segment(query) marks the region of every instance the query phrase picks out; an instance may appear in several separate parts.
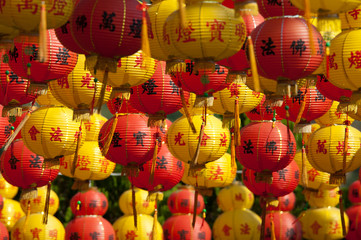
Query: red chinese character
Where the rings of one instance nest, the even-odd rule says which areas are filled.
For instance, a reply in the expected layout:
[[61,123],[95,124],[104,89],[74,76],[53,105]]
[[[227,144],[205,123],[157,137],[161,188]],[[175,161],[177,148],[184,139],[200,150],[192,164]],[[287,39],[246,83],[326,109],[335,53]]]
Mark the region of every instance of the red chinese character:
[[142,66],[143,60],[143,56],[141,52],[138,56],[137,54],[135,61],[136,65],[134,65],[134,68],[139,66],[139,68],[144,68],[143,64]]
[[41,203],[41,196],[39,196],[33,199],[33,203],[37,205]]
[[234,95],[235,97],[239,96],[240,92],[238,88],[238,85],[234,83],[230,84],[228,87],[227,85],[227,89],[230,91],[231,95],[230,97],[231,99]]
[[64,16],[64,9],[67,4],[68,3],[64,0],[54,0],[52,8],[47,12],[50,13],[54,11],[54,15],[60,15]]
[[309,175],[308,180],[314,182],[316,177],[321,174],[314,168],[310,169],[312,170],[307,171],[308,177]]
[[208,27],[210,27],[211,37],[210,41],[217,39],[221,42],[225,42],[224,41],[222,38],[222,30],[224,30],[224,26],[226,25],[226,22],[222,21],[219,21],[216,19],[215,18],[213,22],[207,22],[206,25]]
[[68,164],[63,157],[61,158],[60,159],[60,166],[63,166],[64,169],[67,169],[68,168]]
[[76,167],[78,168],[79,166],[79,170],[91,170],[86,166],[91,163],[89,159],[89,156],[78,156],[78,159]]
[[163,42],[164,42],[169,45],[170,45],[170,39],[169,35],[166,30],[166,28],[167,22],[165,22],[163,26]]
[[318,235],[318,232],[321,227],[322,229],[322,227],[316,220],[311,226],[311,228],[313,232],[313,234]]
[[69,88],[69,85],[67,76],[65,77],[63,77],[57,80],[58,85],[62,87],[60,88]]
[[331,68],[335,68],[336,71],[338,68],[337,62],[336,64],[334,61],[334,59],[336,55],[334,52],[332,55],[329,55],[329,67]]
[[76,131],[75,135],[74,133],[74,142],[78,140],[79,136],[81,139],[82,136],[81,127],[79,127],[79,131]]
[[50,141],[57,141],[62,142],[61,138],[59,137],[63,136],[61,129],[58,126],[56,131],[55,128],[51,128],[51,130],[54,132],[49,134],[51,135]]
[[136,234],[134,230],[131,231],[127,231],[127,232],[126,236],[125,234],[126,240],[133,240],[137,237],[139,236],[137,235]]
[[230,230],[233,228],[229,227],[226,223],[222,229],[222,231],[223,231],[225,236],[230,236]]
[[317,148],[316,153],[321,153],[325,154],[327,153],[327,149],[325,147],[325,143],[328,141],[324,140],[322,143],[321,140],[318,140],[317,144],[318,146],[318,150]]
[[[201,144],[201,146],[207,146],[207,140],[211,138],[205,133],[204,133],[202,137]],[[199,136],[196,138],[199,139]]]
[[43,229],[33,228],[35,229],[31,229],[30,232],[32,233],[33,237],[33,239],[40,239],[39,234],[42,230]]
[[112,90],[112,87],[109,85],[106,86],[106,91],[109,92],[113,91]]
[[221,134],[223,133],[219,134],[221,135],[220,142],[220,146],[224,147],[228,146],[226,145],[227,141],[227,138],[226,133]]
[[55,204],[55,199],[54,198],[50,198],[49,201],[49,205],[52,206]]
[[349,52],[351,53],[351,57],[349,58],[348,59],[350,63],[349,69],[350,68],[351,68],[354,64],[356,69],[361,68],[361,51],[356,51],[355,53],[353,52]]
[[248,224],[246,222],[245,224],[241,224],[241,234],[249,235],[250,234],[250,230],[251,230]]
[[341,228],[340,224],[336,221],[332,221],[331,223],[330,221],[330,230],[328,234],[338,234],[336,233],[340,232],[340,228]]
[[182,141],[182,136],[185,134],[178,132],[178,135],[175,135],[175,141],[174,139],[175,143],[174,145],[177,145],[177,143],[181,146],[182,146],[186,145],[184,141],[183,139]]
[[211,177],[210,175],[209,180],[216,180],[221,179],[219,180],[223,181],[223,177],[222,177],[224,173],[219,165],[217,165],[217,169],[214,171],[213,172],[214,168],[215,167],[211,167],[211,172],[210,170]]
[[107,168],[110,163],[107,159],[102,159],[100,160],[101,162],[101,168],[100,172],[108,173],[107,172]]
[[21,234],[20,230],[18,229],[20,228],[16,228],[13,232],[12,234],[12,238],[14,238],[14,240],[21,240],[20,236]]
[[41,133],[36,129],[37,128],[33,125],[28,132],[30,134],[31,138],[31,140],[35,141],[37,140],[36,135],[36,134]]
[[235,194],[235,200],[238,201],[242,201],[243,202],[244,201],[243,196],[240,192],[239,194]]
[[235,32],[235,36],[238,36],[239,37],[238,41],[242,40],[242,37],[245,35],[246,27],[244,23],[240,23],[236,24]]
[[258,92],[252,91],[252,94],[257,98],[261,97],[260,96],[260,92]]
[[355,20],[359,19],[358,18],[359,13],[360,14],[361,9],[355,9],[353,10],[348,12],[348,14],[352,16],[354,19]]
[[33,3],[32,4],[33,0],[22,0],[20,1],[24,3],[22,4],[17,4],[18,10],[18,12],[21,12],[21,10],[32,10],[31,14],[36,14],[38,9],[38,5],[37,3]]
[[[336,155],[339,154],[343,155],[344,153],[344,141],[338,141],[338,146],[336,146],[337,151]],[[352,148],[348,145],[347,148],[347,156],[351,155],[350,154],[348,150]]]
[[188,26],[189,27],[183,28],[182,28],[180,24],[178,28],[176,28],[176,32],[178,35],[177,43],[178,42],[179,42],[181,39],[183,43],[194,41],[196,41],[196,39],[190,37],[192,33],[195,29],[192,28],[192,22],[189,21]]
[[52,229],[54,230],[49,230],[49,237],[53,239],[57,239],[58,234],[57,229]]
[[95,124],[91,122],[86,122],[85,124],[84,122],[85,128],[87,131],[91,131],[91,125]]
[[342,113],[338,111],[335,111],[335,114],[339,120],[341,117]]
[[81,87],[85,86],[85,84],[87,88],[90,89],[94,89],[94,85],[95,85],[94,83],[91,87],[90,83],[94,81],[92,81],[92,76],[88,73],[87,72],[85,76],[82,76],[82,81],[81,79],[82,84]]
[[149,206],[149,202],[148,201],[144,201],[146,202],[143,202],[143,207],[147,208]]

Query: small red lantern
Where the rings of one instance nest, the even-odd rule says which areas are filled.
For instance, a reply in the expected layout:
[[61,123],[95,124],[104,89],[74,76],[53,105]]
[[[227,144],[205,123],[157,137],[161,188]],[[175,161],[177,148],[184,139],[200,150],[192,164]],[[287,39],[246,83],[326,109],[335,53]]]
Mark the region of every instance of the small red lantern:
[[163,225],[163,231],[165,239],[185,239],[183,240],[199,239],[199,235],[205,240],[211,240],[212,233],[210,228],[207,222],[203,219],[196,215],[196,220],[194,228],[192,226],[192,220],[193,216],[189,214],[186,215],[178,215],[172,216],[165,221]]
[[274,233],[275,238],[272,239],[285,239],[302,240],[302,227],[300,222],[296,220],[296,218],[289,212],[275,211],[266,214],[265,229],[265,240],[271,240]]
[[66,234],[65,239],[115,239],[115,233],[113,228],[111,224],[107,220],[100,216],[83,216],[81,217],[77,217],[70,222],[68,224],[65,230]]
[[346,210],[346,213],[349,219],[349,230],[346,236],[346,239],[349,240],[357,240],[361,239],[361,205],[356,205],[352,206]]
[[136,109],[130,104],[129,100],[125,99],[120,95],[111,99],[107,102],[107,106],[109,110],[113,115],[117,113],[140,113],[140,111]]
[[264,182],[256,182],[256,171],[249,169],[243,169],[242,177],[243,181],[247,188],[255,194],[261,196],[268,198],[268,197],[275,198],[286,195],[293,191],[297,187],[299,180],[300,173],[296,162],[292,160],[289,165],[283,169],[272,173],[273,180],[271,184]]
[[278,206],[268,205],[267,207],[267,211],[291,211],[294,209],[296,201],[296,197],[294,193],[292,192],[288,194],[283,196],[278,197]]
[[108,201],[105,195],[94,188],[92,188],[84,192],[79,192],[71,198],[70,204],[72,212],[75,216],[92,215],[96,215],[103,216],[106,212],[108,208]]
[[[172,193],[168,198],[167,204],[169,209],[172,214],[188,214],[193,213],[194,207],[194,197],[195,191],[193,187],[189,186],[181,186],[178,190]],[[204,200],[202,195],[198,195],[197,202],[197,209],[196,214],[198,215],[201,213],[205,206],[204,204]]]
[[349,187],[348,194],[348,198],[350,201],[351,202],[355,204],[357,203],[361,203],[361,184],[360,180],[355,180]]
[[[161,148],[158,154],[156,159],[154,172],[152,172],[152,168],[153,162],[152,160],[147,161],[146,163],[141,165],[139,175],[137,176],[129,176],[128,178],[131,183],[135,186],[142,189],[146,190],[150,192],[159,191],[166,191],[172,188],[181,181],[184,171],[184,163],[174,157],[169,151],[165,143]],[[149,179],[152,178],[152,180]]]
[[296,151],[296,142],[292,132],[283,124],[280,122],[252,122],[241,129],[240,134],[241,135],[240,142],[240,146],[236,148],[236,154],[237,158],[245,168],[251,169],[260,173],[260,177],[265,176],[271,177],[272,172],[278,171],[286,167],[294,158]]
[[259,9],[260,13],[264,18],[277,17],[291,15],[302,15],[305,13],[304,12],[295,6],[288,0],[278,0],[274,1],[264,0],[257,0],[257,2]]
[[[144,113],[148,114],[151,127],[153,126],[157,120],[164,120],[166,117],[166,115],[173,113],[179,110],[183,107],[181,98],[180,94],[180,90],[177,85],[176,86],[169,75],[165,73],[166,63],[160,60],[157,65],[155,72],[151,78],[146,82],[141,85],[136,86],[131,88],[132,92],[131,96],[129,100],[132,106],[138,110]],[[189,96],[189,92],[184,92],[184,96],[186,101],[188,100]]]
[[[275,116],[276,120],[282,120],[283,118],[278,114],[277,114],[279,107],[273,107],[268,103],[266,101],[266,97],[265,94],[260,104],[252,110],[248,112],[245,113],[248,118],[252,121],[263,121],[272,120]],[[275,112],[276,113],[274,117],[274,110]]]

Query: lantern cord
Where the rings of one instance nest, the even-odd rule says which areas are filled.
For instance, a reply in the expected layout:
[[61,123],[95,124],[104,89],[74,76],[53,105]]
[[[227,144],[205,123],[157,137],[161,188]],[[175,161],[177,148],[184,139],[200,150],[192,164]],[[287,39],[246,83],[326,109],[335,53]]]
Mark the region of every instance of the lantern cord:
[[105,141],[102,149],[101,149],[103,156],[106,156],[108,151],[113,138],[118,121],[118,117],[119,115],[117,112],[114,116],[111,128],[108,135],[107,134],[107,139]]
[[194,197],[194,201],[193,205],[194,205],[193,209],[193,213],[192,228],[196,227],[195,226],[197,214],[197,210],[198,196],[199,193],[197,188],[196,187]]
[[49,206],[50,200],[51,186],[51,182],[49,181],[47,186],[46,199],[44,209],[43,220],[43,224],[47,224],[48,222]]
[[31,214],[31,202],[29,199],[27,202],[27,208],[26,215],[23,227],[22,226],[24,233],[26,228],[27,228],[30,212]]
[[97,87],[98,80],[95,78],[94,81],[94,91],[92,101],[91,100],[90,114],[91,116],[94,112],[95,100],[96,99]]
[[236,163],[235,160],[236,162],[236,156],[235,158],[236,154],[235,147],[234,132],[232,132],[231,137],[231,167],[233,170],[233,166],[234,167]]
[[304,98],[301,103],[299,112],[296,119],[295,124],[296,125],[300,122],[305,109],[307,98],[307,94],[309,86],[309,79],[308,81],[307,79],[306,84],[304,95]]
[[183,110],[187,118],[189,124],[194,134],[195,133],[197,132],[191,116],[187,107],[186,101],[184,96],[184,92],[182,88],[180,88],[180,94],[183,107]]
[[46,62],[48,58],[47,53],[47,31],[46,12],[46,8],[45,1],[42,1],[41,4],[40,20],[39,29],[39,61],[42,62]]
[[207,99],[204,103],[203,116],[204,125],[206,126],[207,122],[207,114],[208,104]]
[[329,79],[330,75],[330,51],[329,42],[327,42],[326,45],[326,78]]
[[307,186],[308,184],[308,178],[307,174],[308,174],[306,162],[306,158],[305,143],[303,139],[302,141],[302,180],[303,186]]
[[[203,228],[206,217],[206,208],[204,208],[202,212],[202,221],[201,228]],[[197,201],[197,205],[198,207],[198,203]]]
[[257,67],[255,55],[254,51],[254,47],[251,36],[248,36],[248,43],[249,57],[251,68],[254,84],[254,91],[259,92],[261,91],[260,86],[260,82]]
[[155,207],[153,221],[152,238],[152,240],[156,240],[157,238],[158,233],[157,232],[158,212],[157,206],[158,200],[158,193],[156,193],[155,203]]
[[184,29],[186,28],[186,20],[185,5],[185,1],[183,0],[178,0],[179,6],[179,13],[181,28]]
[[314,55],[315,53],[315,48],[313,40],[313,29],[311,21],[311,15],[310,4],[310,0],[304,0],[304,12],[305,12],[304,16],[306,20],[308,28],[309,34],[309,41],[311,50],[311,54]]
[[150,175],[149,178],[149,184],[152,185],[153,185],[154,179],[155,170],[157,158],[158,150],[158,141],[156,138],[155,142],[155,146],[153,154],[151,169]]
[[265,238],[265,229],[266,213],[268,203],[266,199],[264,197],[260,197],[263,198],[265,203],[262,208],[262,222],[261,231],[260,240],[264,240]]
[[143,0],[142,7],[143,14],[142,17],[142,22],[141,43],[141,47],[144,57],[143,59],[142,57],[143,63],[141,64],[147,63],[146,59],[151,57],[151,53],[150,48],[148,36],[148,30],[147,17],[146,13],[148,6],[147,8],[146,2],[147,1]]
[[198,158],[200,153],[200,149],[204,134],[205,123],[203,120],[201,127],[199,135],[198,143],[197,146],[194,156],[192,160],[192,164],[190,165],[195,166],[198,164]]
[[132,205],[133,211],[134,221],[134,225],[137,230],[137,217],[136,202],[136,198],[134,186],[135,185],[131,184],[132,190]]
[[103,79],[102,86],[100,94],[98,101],[97,108],[98,113],[100,114],[104,99],[105,95],[106,87],[107,89],[108,75],[109,71],[108,68],[105,68],[104,73]]
[[79,150],[82,137],[82,121],[80,122],[79,131],[77,135],[77,141],[74,155],[71,169],[71,174],[74,178],[74,176],[78,161],[78,154]]
[[235,120],[234,127],[234,142],[235,146],[239,146],[240,144],[240,137],[241,139],[240,132],[240,119],[239,102],[238,97],[236,97],[235,102],[234,112],[235,116],[234,115]]
[[342,190],[340,190],[339,193],[340,197],[339,198],[339,202],[340,214],[342,226],[342,232],[343,236],[346,236],[347,232],[346,227],[344,213],[345,215],[344,209],[342,197]]

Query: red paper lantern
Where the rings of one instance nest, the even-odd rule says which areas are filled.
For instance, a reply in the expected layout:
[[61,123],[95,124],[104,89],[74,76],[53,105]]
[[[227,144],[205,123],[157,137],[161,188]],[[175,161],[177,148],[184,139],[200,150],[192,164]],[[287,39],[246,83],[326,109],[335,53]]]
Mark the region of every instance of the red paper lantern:
[[[291,211],[294,209],[296,201],[296,197],[294,193],[292,192],[288,194],[283,196],[278,197],[278,199],[277,199],[279,203],[278,206],[268,205],[267,207],[267,211]],[[264,204],[264,200],[263,203],[261,198],[261,200],[261,204]]]
[[257,2],[259,9],[261,15],[266,18],[281,16],[292,15],[302,15],[305,13],[304,12],[295,6],[288,0],[278,0],[274,1],[264,0],[257,0]]
[[180,240],[184,240],[199,239],[199,235],[205,240],[211,240],[212,233],[208,223],[201,218],[197,216],[196,217],[195,227],[192,227],[192,220],[193,216],[189,214],[187,215],[178,215],[172,216],[165,221],[163,225],[163,231],[165,239]]
[[80,217],[77,217],[70,222],[68,224],[65,230],[66,234],[65,239],[102,239],[106,240],[111,239],[115,239],[115,233],[113,228],[111,224],[107,220],[100,216],[84,216]]
[[131,183],[135,186],[142,189],[152,192],[157,191],[166,191],[172,188],[181,181],[184,171],[184,163],[176,158],[169,152],[168,147],[164,144],[161,148],[157,156],[155,169],[153,183],[150,182],[150,178],[152,170],[152,160],[150,160],[145,163],[140,167],[140,171],[138,176],[129,176],[128,178]]
[[11,145],[6,152],[2,154],[0,163],[1,165],[1,172],[6,181],[15,186],[20,187],[24,189],[28,189],[33,188],[44,186],[55,179],[58,175],[59,169],[53,168],[44,168],[43,166],[44,158],[35,154],[28,149],[25,145],[22,140],[15,140]]
[[276,120],[282,120],[283,118],[278,114],[277,114],[279,107],[273,107],[268,103],[266,103],[266,96],[264,96],[260,104],[252,110],[250,111],[245,113],[248,118],[252,121],[263,121],[272,120],[274,117],[274,111],[276,111],[276,115],[275,116]]
[[349,102],[351,98],[352,94],[352,90],[343,89],[339,88],[329,81],[327,79],[324,75],[317,75],[317,80],[316,87],[322,95],[329,99],[340,102]]
[[[140,111],[149,115],[150,120],[165,119],[167,115],[173,113],[177,111],[183,107],[179,89],[172,80],[170,76],[165,73],[166,63],[162,61],[159,61],[156,68],[155,72],[151,78],[146,82],[141,85],[136,86],[131,88],[132,93],[129,101],[133,107]],[[189,93],[184,91],[184,96],[187,102],[189,97]]]
[[109,110],[113,115],[117,113],[140,113],[140,111],[136,109],[130,104],[129,100],[127,100],[121,96],[118,96],[111,99],[107,102],[107,106]]
[[55,34],[54,30],[47,30],[47,36],[48,46],[46,50],[48,53],[48,60],[44,62],[39,62],[38,55],[39,46],[37,38],[25,36],[26,35],[15,38],[13,50],[9,50],[9,64],[14,73],[23,78],[29,79],[32,84],[37,84],[34,88],[42,89],[47,82],[51,80],[59,79],[68,75],[74,68],[77,62],[77,54],[68,50],[60,43]]
[[300,172],[296,162],[292,160],[289,165],[283,169],[272,173],[273,180],[271,184],[264,182],[256,182],[256,171],[249,169],[243,169],[242,177],[243,181],[247,188],[255,194],[260,196],[267,197],[275,197],[275,198],[286,195],[293,191],[298,185]]
[[[139,114],[129,114],[125,115],[119,115],[117,118],[117,122],[111,143],[108,151],[105,157],[111,161],[129,167],[137,167],[149,160],[152,159],[157,137],[155,129],[147,127],[148,119],[146,116]],[[114,117],[106,122],[102,127],[99,134],[99,145],[102,150],[104,144],[107,140],[113,124]]]
[[361,203],[361,184],[360,180],[355,180],[349,187],[348,194],[348,198],[350,201],[351,202],[355,204],[357,203]]
[[286,239],[301,240],[302,238],[302,227],[300,222],[296,220],[296,216],[295,218],[290,212],[275,211],[266,214],[265,229],[265,240],[271,240],[272,233],[272,229],[271,222],[273,223],[274,229],[275,239]]
[[71,208],[72,212],[75,216],[92,215],[96,215],[103,216],[106,212],[108,208],[108,201],[105,195],[97,190],[97,189],[92,188],[84,192],[79,192],[71,198],[70,203]]
[[349,240],[359,240],[361,237],[361,205],[355,205],[353,206],[352,206],[346,210],[346,213],[349,219],[349,225],[348,232],[346,236],[346,239]]
[[[193,213],[194,209],[194,196],[195,192],[194,188],[193,188],[189,186],[181,186],[178,190],[174,192],[168,197],[167,204],[169,209],[172,214],[188,214]],[[202,195],[198,195],[197,202],[197,209],[196,214],[199,215],[203,210],[205,206],[204,204],[204,200]]]
[[283,124],[280,122],[252,122],[241,129],[240,134],[241,135],[240,144],[236,149],[236,154],[237,158],[244,167],[259,172],[270,175],[273,172],[283,169],[293,160],[296,150],[296,142],[292,132]]

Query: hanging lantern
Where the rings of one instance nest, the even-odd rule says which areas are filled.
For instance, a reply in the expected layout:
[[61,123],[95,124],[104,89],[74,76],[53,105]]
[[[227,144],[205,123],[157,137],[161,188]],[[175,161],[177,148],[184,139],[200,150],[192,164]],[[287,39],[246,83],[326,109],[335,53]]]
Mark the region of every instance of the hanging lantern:
[[348,195],[348,199],[349,199],[351,203],[355,204],[357,203],[361,203],[361,185],[360,180],[356,180],[349,186]]
[[299,180],[299,169],[295,161],[291,161],[291,163],[283,169],[276,172],[272,172],[273,181],[271,184],[264,182],[257,182],[256,180],[255,171],[250,169],[243,169],[242,178],[243,182],[247,188],[255,194],[260,196],[267,197],[275,198],[286,195],[293,191],[297,187]]
[[100,114],[93,114],[90,118],[90,120],[85,122],[84,124],[85,126],[85,141],[97,141],[98,139],[99,132],[101,128],[107,120],[107,118],[106,118]]
[[329,126],[335,124],[343,124],[346,122],[344,121],[349,121],[351,125],[354,120],[345,113],[338,111],[338,108],[339,102],[335,101],[333,101],[331,108],[323,115],[315,120],[315,122],[322,126]]
[[235,210],[225,212],[218,216],[214,223],[213,228],[213,239],[218,240],[226,240],[237,239],[248,240],[259,239],[260,236],[261,218],[256,214],[250,210],[246,209],[233,209]]
[[37,103],[41,106],[53,107],[54,106],[65,106],[57,100],[54,96],[49,89],[48,89],[47,93],[43,95],[40,95],[36,97],[36,103]]
[[161,191],[166,191],[172,188],[180,182],[182,178],[184,171],[184,163],[181,161],[176,159],[169,151],[166,145],[163,145],[160,150],[156,158],[156,159],[145,162],[140,168],[139,175],[137,176],[129,176],[128,178],[131,183],[135,186],[142,189],[150,192]]
[[[359,5],[353,9],[343,12],[339,14],[339,17],[341,21],[341,26],[342,30],[347,30],[351,29],[360,28],[361,27],[361,23],[359,18],[358,17],[361,11],[361,5]],[[361,1],[360,2],[359,4],[361,4]]]
[[[322,37],[315,27],[312,27],[312,38],[314,45],[315,54],[313,54],[310,45],[309,30],[306,21],[301,18],[295,18],[286,17],[282,18],[273,18],[266,21],[261,24],[252,32],[251,36],[254,42],[255,56],[257,61],[258,71],[261,76],[278,81],[277,94],[291,96],[291,90],[289,86],[296,84],[297,79],[306,77],[317,69],[323,60],[325,45]],[[287,70],[292,68],[292,72]]]
[[260,13],[264,18],[277,17],[281,17],[289,15],[302,15],[305,13],[298,8],[293,5],[290,1],[286,0],[277,0],[277,2],[276,3],[271,1],[261,0],[257,0],[257,5],[258,3]]
[[[292,192],[286,195],[282,196],[281,196],[277,198],[278,202],[278,206],[274,206],[270,204],[268,204],[267,209],[267,211],[291,211],[294,209],[296,202],[296,197],[294,193]],[[260,199],[261,203],[261,205],[266,203],[261,201],[263,200],[263,198]]]
[[308,147],[307,158],[313,167],[318,170],[330,173],[330,184],[340,184],[345,181],[345,173],[356,169],[360,167],[361,163],[359,160],[359,154],[361,133],[354,127],[342,125],[338,125],[321,128],[313,133],[308,141]]
[[111,114],[115,115],[117,113],[140,113],[140,111],[139,111],[133,107],[132,106],[129,102],[129,100],[127,100],[120,95],[109,100],[107,103],[108,110],[109,110]]
[[360,224],[361,212],[361,206],[359,205],[356,205],[352,206],[346,210],[346,213],[349,219],[349,230],[346,237],[347,240],[356,240],[360,239],[361,235],[361,228]]
[[46,33],[46,37],[48,44],[45,51],[49,54],[47,61],[41,61],[40,57],[38,39],[24,35],[17,37],[14,41],[14,48],[8,52],[9,65],[14,72],[16,74],[20,77],[25,78],[30,80],[30,85],[28,91],[32,92],[43,93],[42,90],[47,88],[46,83],[51,80],[59,79],[69,74],[73,69],[77,61],[77,55],[66,48],[60,43],[56,37],[54,30],[48,30]]
[[270,179],[273,172],[278,171],[284,168],[293,160],[296,149],[296,143],[292,132],[285,125],[280,122],[252,122],[241,129],[240,135],[241,135],[239,147],[236,147],[236,154],[237,158],[245,168],[249,168],[260,173],[258,175],[260,180],[271,181]]
[[[182,100],[180,93],[180,89],[176,86],[169,75],[165,73],[165,62],[159,61],[155,73],[146,82],[141,85],[136,86],[131,89],[132,93],[129,101],[132,106],[141,112],[148,114],[149,118],[149,122],[150,126],[159,125],[159,121],[164,121],[167,115],[175,112],[179,110],[183,107]],[[184,92],[184,97],[187,102],[189,96],[189,92]]]
[[[119,218],[113,225],[113,227],[116,233],[116,237],[119,239],[148,239],[150,235],[155,240],[163,240],[163,232],[162,227],[158,221],[155,222],[155,232],[153,232],[153,225],[154,221],[153,217],[148,215],[142,214],[137,214],[137,227],[134,226],[133,217],[132,215],[126,215]],[[166,239],[166,235],[164,238]]]
[[83,192],[79,192],[71,198],[70,202],[70,206],[73,214],[77,217],[78,216],[92,215],[103,216],[106,212],[108,208],[108,201],[105,195],[97,190],[96,188],[92,188],[88,190]]
[[210,228],[207,222],[203,219],[197,216],[196,217],[195,227],[192,227],[192,215],[188,214],[189,215],[174,215],[169,218],[164,222],[163,226],[163,230],[165,239],[184,239],[188,240],[193,239],[198,239],[200,235],[205,240],[211,240],[212,233]]
[[[23,211],[25,213],[29,211],[30,214],[36,213],[40,213],[44,211],[44,209],[46,202],[46,198],[47,190],[45,186],[37,188],[37,196],[30,199],[21,199],[20,201],[21,207]],[[59,199],[57,194],[52,190],[50,191],[49,208],[49,214],[54,215],[57,211],[59,207]]]
[[[189,214],[193,213],[194,207],[194,197],[195,191],[193,187],[189,186],[180,186],[177,191],[173,192],[168,198],[167,203],[169,209],[172,214]],[[196,215],[199,215],[203,210],[205,208],[203,196],[202,195],[198,195],[197,200]]]
[[101,89],[103,84],[95,80],[93,76],[86,70],[84,65],[85,57],[84,55],[78,55],[78,60],[76,65],[74,69],[70,74],[66,76],[53,81],[50,81],[48,85],[52,92],[55,98],[69,108],[74,109],[74,113],[73,118],[78,119],[89,120],[94,108],[99,103],[97,102],[103,100],[103,103],[108,102],[112,88],[109,86],[106,87],[106,91],[103,99],[100,99],[100,95]]
[[[148,197],[149,195],[148,191],[147,191],[137,188],[134,189],[135,193],[135,203],[136,213],[139,214],[143,214],[150,215],[154,212],[155,206],[155,198],[151,197]],[[126,215],[133,215],[133,208],[132,195],[132,191],[131,189],[122,193],[122,194],[119,199],[119,206],[122,212]]]
[[335,188],[331,189],[321,189],[317,191],[308,191],[304,193],[306,201],[310,204],[311,207],[317,208],[330,207],[334,207],[339,204],[340,195],[339,194],[340,189],[338,188]]
[[4,205],[2,211],[1,209],[1,213],[0,222],[4,224],[9,232],[10,231],[11,231],[18,220],[24,216],[25,216],[24,212],[22,210],[19,202],[11,199],[6,199],[5,197],[4,201]]
[[219,208],[223,211],[232,211],[238,209],[244,209],[242,208],[250,209],[252,206],[254,202],[254,196],[252,192],[240,182],[239,181],[235,181],[230,185],[220,190],[217,196],[217,203]]
[[95,236],[99,239],[115,239],[115,233],[113,228],[111,224],[107,220],[100,216],[83,216],[81,217],[77,217],[68,223],[65,232],[66,232],[65,239],[84,239]]
[[72,154],[76,151],[77,144],[80,148],[84,140],[84,139],[79,132],[85,127],[81,121],[80,123],[72,121],[73,111],[65,107],[42,107],[33,112],[22,129],[22,133],[23,141],[30,150],[36,154],[44,157],[46,162],[51,160],[49,159],[54,159],[58,160],[53,164],[59,164],[58,161],[60,157]]
[[272,239],[273,235],[277,239],[287,239],[302,240],[302,230],[301,223],[289,212],[276,211],[272,211],[266,214],[265,229],[265,234],[264,239]]
[[[328,14],[345,12],[353,9],[357,7],[357,6],[361,4],[360,0],[351,1],[345,0],[331,1],[331,2],[323,0],[311,0],[313,1],[309,1],[309,3],[310,11],[313,13]],[[293,4],[297,7],[301,9],[305,9],[305,4],[303,0],[291,0],[292,5]]]
[[15,197],[16,196],[18,191],[18,187],[12,185],[6,181],[4,177],[0,174],[0,195],[5,198],[11,199]]
[[[341,220],[339,209],[331,207],[332,208],[318,208],[306,210],[305,212],[301,213],[304,216],[300,219],[302,226],[303,234],[303,238],[310,239],[327,239],[325,238],[334,239],[341,239],[344,237],[342,233]],[[348,225],[349,221],[347,216],[345,212],[345,222],[348,230]]]
[[[207,115],[207,124],[202,127],[203,119],[203,115],[195,115],[191,117],[196,129],[196,133],[193,132],[186,117],[182,117],[176,120],[169,128],[167,132],[167,146],[172,155],[178,159],[186,163],[190,161],[195,165],[200,164],[200,165],[218,159],[223,156],[228,149],[230,138],[230,134],[228,129],[222,127],[222,121],[211,115]],[[201,141],[198,158],[196,158],[197,148],[199,142],[200,128],[203,128],[203,137],[201,137]],[[186,170],[185,173],[189,173]]]

